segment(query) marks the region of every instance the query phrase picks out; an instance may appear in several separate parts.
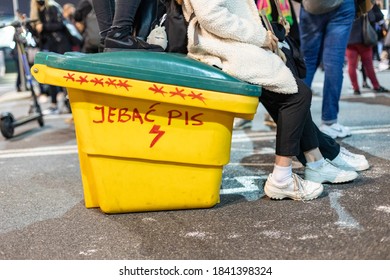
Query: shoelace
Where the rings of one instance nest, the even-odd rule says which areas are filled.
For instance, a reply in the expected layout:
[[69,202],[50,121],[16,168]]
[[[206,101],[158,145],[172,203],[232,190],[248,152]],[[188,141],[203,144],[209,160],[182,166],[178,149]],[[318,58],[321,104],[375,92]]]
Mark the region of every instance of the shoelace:
[[346,156],[353,158],[356,158],[356,155],[352,153],[343,147],[340,148],[341,155]]
[[298,175],[294,174],[291,176],[293,177],[294,185],[294,191],[297,192],[301,201],[306,202],[304,198],[304,192],[303,190],[304,188],[301,183],[303,179],[301,179]]

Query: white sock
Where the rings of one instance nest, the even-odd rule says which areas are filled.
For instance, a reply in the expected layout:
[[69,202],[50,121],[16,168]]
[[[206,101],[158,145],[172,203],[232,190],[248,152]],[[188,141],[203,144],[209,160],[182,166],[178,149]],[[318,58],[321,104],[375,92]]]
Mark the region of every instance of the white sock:
[[275,164],[274,167],[272,175],[272,181],[276,184],[284,184],[288,183],[292,176],[292,167],[291,165],[287,167],[279,166]]
[[341,150],[338,155],[332,160],[330,161],[332,162],[337,159],[340,158],[341,158]]
[[321,159],[317,161],[311,162],[307,162],[306,165],[312,169],[317,169],[322,166],[322,165],[324,162],[324,158]]

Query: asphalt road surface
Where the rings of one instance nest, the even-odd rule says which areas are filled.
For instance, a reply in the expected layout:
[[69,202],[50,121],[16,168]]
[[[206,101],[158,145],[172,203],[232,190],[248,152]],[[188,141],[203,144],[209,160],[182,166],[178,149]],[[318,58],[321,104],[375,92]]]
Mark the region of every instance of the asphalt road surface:
[[[264,196],[263,187],[266,177],[272,169],[276,132],[263,125],[264,109],[260,105],[252,129],[233,132],[230,162],[224,169],[220,193],[220,203],[210,209],[197,209],[115,214],[104,214],[98,208],[86,209],[84,202],[74,125],[69,114],[45,116],[45,126],[41,128],[35,121],[15,129],[15,136],[8,140],[0,138],[0,259],[5,260],[345,260],[390,260],[390,190],[388,181],[390,166],[390,94],[375,94],[366,89],[359,98],[353,95],[346,75],[340,108],[340,123],[351,127],[353,136],[338,140],[343,146],[354,152],[364,154],[372,166],[351,183],[331,185],[326,184],[324,193],[316,200],[304,202],[290,200],[274,201]],[[18,117],[26,114],[30,101],[28,92],[16,93],[9,90],[10,84],[2,79],[0,89],[8,88],[0,93],[0,112],[10,111]],[[321,96],[314,95],[312,109],[314,121],[320,123]],[[390,88],[390,71],[382,71],[377,73],[381,84]],[[318,71],[313,91],[320,92],[323,74]],[[303,175],[303,168],[296,163],[295,172]],[[46,108],[49,103],[41,101],[42,108]]]

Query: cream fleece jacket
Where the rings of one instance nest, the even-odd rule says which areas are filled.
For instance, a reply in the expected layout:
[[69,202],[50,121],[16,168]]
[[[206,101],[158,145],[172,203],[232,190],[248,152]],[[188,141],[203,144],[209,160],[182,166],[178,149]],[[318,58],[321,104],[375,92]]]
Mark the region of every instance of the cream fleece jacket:
[[[277,93],[290,94],[296,93],[298,89],[296,81],[292,73],[278,56],[271,51],[262,47],[266,37],[266,30],[262,25],[256,6],[253,0],[183,0],[183,13],[188,22],[190,19],[188,30],[188,56],[211,65],[217,66],[229,74],[249,83],[260,85],[266,89]],[[197,27],[197,34],[194,33]]]

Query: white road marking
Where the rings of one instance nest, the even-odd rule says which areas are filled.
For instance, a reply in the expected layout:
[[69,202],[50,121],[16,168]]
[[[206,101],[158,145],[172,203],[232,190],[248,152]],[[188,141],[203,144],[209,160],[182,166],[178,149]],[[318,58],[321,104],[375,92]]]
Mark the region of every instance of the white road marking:
[[71,145],[67,146],[52,146],[35,148],[21,149],[13,149],[0,151],[0,158],[16,158],[20,157],[43,156],[61,155],[68,154],[74,154],[78,153],[77,146],[75,145]]
[[[232,143],[240,143],[250,141],[263,141],[275,139],[276,133],[274,132],[257,132],[253,131],[255,132],[242,133],[234,132],[233,135],[232,139]],[[354,134],[368,134],[385,133],[389,133],[390,131],[390,125],[375,125],[371,126],[349,126],[349,127],[353,133]]]
[[260,181],[265,181],[268,177],[266,174],[261,176],[240,176],[229,178],[224,178],[224,181],[231,180],[236,181],[240,183],[242,187],[230,188],[220,188],[220,195],[225,195],[238,194],[244,197],[248,201],[255,201],[259,199],[264,195]]
[[231,180],[235,180],[239,182],[243,187],[233,188],[222,189],[220,190],[220,194],[230,194],[241,193],[259,191],[259,187],[255,182],[256,178],[258,180],[263,180],[267,179],[267,176],[236,176],[238,177],[228,178],[226,179]]
[[387,213],[390,213],[390,206],[379,206],[375,208],[375,210]]
[[233,163],[228,163],[229,166],[240,166],[257,167],[265,167],[272,166],[275,164],[273,163],[244,163],[239,162],[235,163],[231,162]]
[[79,252],[79,255],[90,256],[94,253],[98,251],[95,249],[89,249],[91,250],[87,250],[86,252],[83,251]]
[[274,148],[266,147],[259,150],[255,150],[246,148],[237,148],[233,147],[232,146],[231,151],[245,152],[249,152],[251,155],[260,154],[273,154],[275,153],[275,149]]
[[205,232],[200,232],[196,231],[194,232],[189,232],[184,235],[186,237],[192,237],[196,238],[203,239],[207,238],[207,233]]
[[341,191],[335,191],[329,193],[330,203],[331,207],[335,210],[338,215],[338,221],[335,223],[340,226],[340,227],[354,229],[361,229],[361,227],[359,223],[351,216],[339,202],[339,198],[343,195]]

